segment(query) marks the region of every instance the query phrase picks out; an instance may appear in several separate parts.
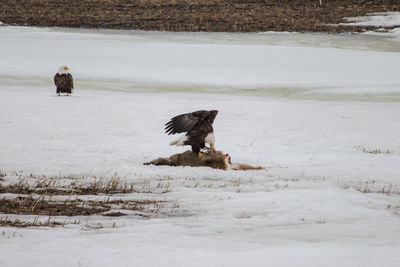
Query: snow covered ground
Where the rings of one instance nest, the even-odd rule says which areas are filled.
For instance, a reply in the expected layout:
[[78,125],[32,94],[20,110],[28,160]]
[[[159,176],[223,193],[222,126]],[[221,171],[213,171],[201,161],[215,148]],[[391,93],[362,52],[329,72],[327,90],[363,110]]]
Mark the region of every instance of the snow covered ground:
[[[376,31],[369,31],[363,34],[371,35],[384,36],[389,36],[395,40],[396,42],[400,42],[400,12],[386,12],[382,13],[373,13],[366,16],[358,17],[351,17],[347,18],[348,23],[341,23],[341,25],[356,26],[368,26],[381,27]],[[388,28],[394,28],[389,30],[388,30],[384,28]]]
[[364,26],[368,26],[389,27],[400,27],[400,12],[385,12],[383,13],[374,13],[367,15],[369,16],[355,17],[351,17],[346,19],[350,22],[348,23],[342,23],[342,25],[346,25],[357,26],[357,25]]
[[[2,228],[0,234],[1,266],[322,266],[397,266],[400,259],[400,107],[399,44],[391,37],[273,33],[250,34],[162,33],[29,28],[1,26],[0,31],[0,170],[6,172],[5,182],[15,181],[19,175],[70,175],[80,177],[117,175],[128,182],[168,183],[170,192],[162,195],[162,199],[179,204],[181,213],[148,220],[141,220],[131,216],[116,218],[81,218],[92,223],[101,223],[105,228],[91,229],[81,225],[68,225],[63,228]],[[163,125],[173,116],[198,109],[218,109],[219,113],[214,124],[217,149],[230,153],[233,161],[265,166],[268,171],[222,171],[205,168],[182,168],[143,166],[143,162],[185,150],[167,146],[173,138],[163,134]],[[56,97],[52,79],[61,64],[68,64],[75,79],[76,91],[72,97]],[[117,228],[108,227],[116,222]]]

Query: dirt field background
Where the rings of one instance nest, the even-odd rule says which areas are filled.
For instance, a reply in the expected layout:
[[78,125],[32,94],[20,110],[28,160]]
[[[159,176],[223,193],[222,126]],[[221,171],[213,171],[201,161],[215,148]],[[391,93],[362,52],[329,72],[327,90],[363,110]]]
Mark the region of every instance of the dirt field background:
[[326,25],[344,22],[344,17],[360,16],[368,13],[400,10],[400,0],[323,0],[322,7],[319,0],[179,0],[41,0],[0,0],[0,21],[7,24],[38,26],[80,27],[93,28],[126,29],[172,31],[212,31],[239,32],[276,31],[327,31],[331,32],[354,31],[364,31],[367,27],[354,27],[332,26]]

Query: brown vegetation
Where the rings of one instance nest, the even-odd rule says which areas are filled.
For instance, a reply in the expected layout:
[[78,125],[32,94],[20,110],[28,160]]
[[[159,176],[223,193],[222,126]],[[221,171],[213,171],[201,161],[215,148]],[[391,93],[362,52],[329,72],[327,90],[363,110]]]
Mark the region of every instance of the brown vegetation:
[[132,183],[130,184],[121,181],[120,178],[115,177],[108,179],[94,179],[92,182],[81,184],[78,179],[71,179],[71,182],[67,184],[60,183],[60,179],[53,177],[48,178],[36,178],[34,183],[30,182],[26,179],[21,179],[17,182],[6,186],[0,183],[0,193],[27,194],[32,194],[34,193],[44,195],[88,195],[111,194],[145,193],[149,192],[146,187],[146,185],[136,185]]
[[[110,210],[115,209],[137,211],[142,213],[153,213],[159,210],[164,201],[156,200],[124,200],[120,199],[116,200],[109,200],[101,201],[76,199],[67,199],[60,201],[50,199],[42,197],[35,197],[32,195],[27,196],[20,196],[13,198],[6,198],[0,199],[0,213],[8,214],[29,215],[65,216],[77,216],[79,215],[86,216],[94,214],[100,214],[106,216],[122,216],[127,214],[116,212]],[[139,216],[149,217],[149,214],[147,215],[139,214]],[[111,211],[110,213],[105,212]]]
[[344,17],[360,16],[375,12],[396,11],[400,10],[399,0],[329,0],[325,1],[313,0],[192,0],[139,0],[135,1],[127,0],[61,0],[57,1],[43,0],[2,0],[0,6],[0,21],[9,24],[37,26],[79,27],[94,28],[176,31],[211,31],[222,32],[279,31],[328,31],[335,32],[364,30],[368,27],[356,27],[330,26],[326,24],[336,24],[344,21]]
[[368,149],[362,146],[357,146],[354,148],[358,151],[359,151],[370,154],[390,154],[394,152],[390,150],[374,149]]
[[71,200],[67,200],[59,202],[51,200],[48,200],[42,197],[36,198],[30,195],[26,197],[18,197],[11,199],[0,199],[0,212],[6,214],[20,214],[37,215],[60,216],[66,216],[89,215],[100,213],[110,210],[110,207],[102,204],[101,202],[89,202],[85,203],[84,201],[77,199]]
[[[0,199],[0,214],[4,214],[6,218],[0,217],[0,226],[28,227],[31,226],[51,226],[51,227],[73,223],[71,220],[63,222],[56,220],[57,216],[87,216],[96,215],[116,217],[129,215],[142,218],[152,218],[164,213],[160,209],[164,208],[168,203],[155,197],[151,194],[158,194],[168,192],[168,184],[159,183],[152,187],[148,184],[143,184],[142,189],[133,186],[132,184],[128,185],[115,177],[110,179],[95,179],[92,183],[86,184],[82,184],[73,179],[67,184],[63,178],[63,183],[54,178],[30,178],[21,178],[18,182],[6,185],[0,184],[0,194],[7,194]],[[10,215],[25,215],[48,216],[50,218],[46,221],[36,219],[32,222],[29,218],[23,218],[7,217]],[[142,194],[137,196],[138,199],[132,199],[133,194]],[[178,206],[175,204],[171,204],[174,209]],[[104,196],[100,198],[99,194]]]
[[[36,219],[32,222],[25,221],[18,219],[13,220],[7,217],[5,218],[0,218],[0,226],[5,227],[5,226],[12,227],[18,227],[22,228],[27,227],[47,227],[64,226],[64,224],[60,222],[53,220],[49,217],[49,219],[45,221],[40,221]],[[3,234],[4,236],[4,231]]]

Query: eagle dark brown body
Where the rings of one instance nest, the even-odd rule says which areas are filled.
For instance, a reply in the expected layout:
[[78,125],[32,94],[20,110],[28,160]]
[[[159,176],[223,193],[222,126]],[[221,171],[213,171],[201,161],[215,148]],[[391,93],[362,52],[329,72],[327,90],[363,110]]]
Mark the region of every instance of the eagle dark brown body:
[[202,149],[206,147],[205,143],[207,142],[210,144],[210,148],[213,149],[214,144],[213,127],[212,125],[216,116],[219,112],[216,110],[207,111],[205,110],[200,110],[191,113],[183,114],[177,116],[171,119],[166,125],[165,130],[168,135],[173,134],[186,132],[186,136],[175,141],[171,142],[171,145],[191,145],[192,151],[197,154]]
[[69,73],[61,74],[57,73],[54,77],[54,82],[57,88],[57,94],[64,93],[70,94],[72,93],[72,89],[74,88],[72,75]]

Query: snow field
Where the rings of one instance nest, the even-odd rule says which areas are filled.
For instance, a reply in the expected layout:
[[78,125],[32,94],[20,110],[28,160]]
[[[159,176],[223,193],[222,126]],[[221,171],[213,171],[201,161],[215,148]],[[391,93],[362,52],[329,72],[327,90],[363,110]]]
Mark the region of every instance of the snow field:
[[[60,221],[78,219],[82,223],[53,228],[1,228],[0,251],[8,257],[2,257],[1,266],[194,266],[397,266],[400,229],[400,145],[398,51],[382,38],[382,47],[392,47],[388,50],[372,51],[347,35],[341,49],[309,45],[320,37],[307,37],[307,45],[277,38],[277,43],[252,35],[241,39],[232,35],[211,35],[97,32],[28,28],[0,27],[0,55],[3,62],[0,66],[0,169],[7,173],[3,184],[17,182],[20,176],[74,176],[89,184],[93,176],[107,178],[116,176],[126,183],[147,184],[152,191],[160,184],[169,188],[167,193],[130,194],[113,196],[124,198],[162,199],[168,203],[159,215],[147,221],[134,216],[112,217],[97,216],[61,217]],[[214,125],[217,149],[230,153],[233,161],[265,166],[267,171],[224,171],[200,168],[142,166],[147,161],[185,150],[167,145],[177,136],[165,136],[163,126],[172,116],[199,109],[219,109]],[[70,97],[56,97],[52,78],[59,65],[68,63],[76,82],[76,93]],[[106,196],[80,196],[84,199],[100,199]],[[35,216],[18,216],[32,221]]]

